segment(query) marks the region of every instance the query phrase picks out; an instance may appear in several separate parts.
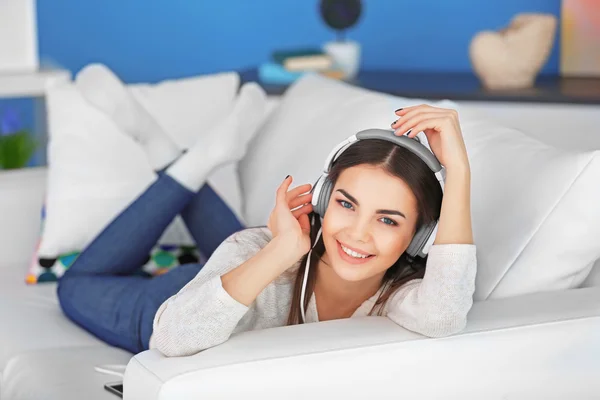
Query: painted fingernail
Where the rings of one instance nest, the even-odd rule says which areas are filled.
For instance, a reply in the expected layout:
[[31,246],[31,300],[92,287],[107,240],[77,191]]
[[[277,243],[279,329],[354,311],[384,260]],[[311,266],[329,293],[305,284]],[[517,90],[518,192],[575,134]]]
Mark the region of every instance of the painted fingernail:
[[391,125],[393,127],[398,121],[399,120],[395,120]]
[[396,109],[395,112],[401,111],[403,108],[398,108],[400,109]]
[[412,129],[411,129],[405,134],[408,135],[412,132]]
[[290,176],[291,175],[287,175],[284,180],[287,180]]

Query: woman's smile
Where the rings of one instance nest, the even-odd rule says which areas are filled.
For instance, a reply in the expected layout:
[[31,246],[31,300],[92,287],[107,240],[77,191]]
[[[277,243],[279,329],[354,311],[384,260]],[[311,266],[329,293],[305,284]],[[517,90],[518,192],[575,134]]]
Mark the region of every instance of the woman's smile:
[[345,169],[337,179],[322,224],[322,235],[326,253],[330,254],[330,263],[335,273],[344,280],[353,282],[383,277],[386,270],[396,263],[409,244],[413,236],[418,216],[417,201],[408,184],[380,168],[368,165],[359,165]]
[[351,264],[363,264],[371,260],[375,256],[372,254],[366,253],[354,248],[352,248],[336,240],[338,251],[338,253],[343,260]]

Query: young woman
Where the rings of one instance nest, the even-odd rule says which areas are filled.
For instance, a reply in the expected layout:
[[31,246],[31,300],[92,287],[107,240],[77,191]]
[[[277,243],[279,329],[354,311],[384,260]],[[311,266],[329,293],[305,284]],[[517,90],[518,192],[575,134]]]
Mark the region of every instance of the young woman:
[[[200,154],[186,154],[159,174],[159,178],[108,226],[82,253],[60,281],[58,292],[61,306],[68,317],[106,342],[133,352],[155,348],[167,356],[190,355],[226,341],[232,333],[301,323],[300,302],[307,253],[314,245],[305,296],[306,323],[367,315],[385,315],[403,327],[431,337],[450,335],[463,330],[472,302],[476,264],[470,217],[470,169],[456,111],[423,105],[397,110],[397,119],[392,125],[399,135],[410,130],[409,138],[423,130],[433,152],[446,170],[444,195],[434,174],[418,156],[402,147],[380,140],[359,141],[346,150],[334,164],[330,176],[334,186],[321,226],[319,217],[312,225],[311,184],[290,188],[292,177],[286,177],[276,192],[276,202],[267,227],[244,229],[207,185],[197,191],[210,171],[199,173],[190,167]],[[186,264],[154,279],[135,275],[148,252],[174,217],[181,214],[202,252],[210,257],[206,264]],[[410,259],[405,252],[419,226],[440,219],[435,242],[426,258]],[[320,227],[323,231],[316,242],[316,232]]]

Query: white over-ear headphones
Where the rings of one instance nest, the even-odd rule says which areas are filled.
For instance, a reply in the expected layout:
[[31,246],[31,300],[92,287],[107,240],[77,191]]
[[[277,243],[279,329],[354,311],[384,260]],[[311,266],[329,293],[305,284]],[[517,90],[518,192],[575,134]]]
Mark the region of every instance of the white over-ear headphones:
[[[388,141],[409,150],[418,156],[432,170],[441,186],[443,193],[445,180],[445,170],[431,151],[417,139],[396,135],[393,130],[375,129],[368,129],[359,132],[337,145],[327,157],[323,171],[313,187],[313,194],[312,203],[314,212],[323,218],[331,196],[334,184],[329,178],[329,173],[332,165],[343,152],[354,143],[361,140],[375,139]],[[438,226],[438,220],[420,227],[405,252],[411,257],[425,257],[434,242]],[[316,237],[315,242],[308,255],[305,268],[300,301],[302,321],[305,322],[304,298],[310,264],[311,252],[321,236],[321,228]]]

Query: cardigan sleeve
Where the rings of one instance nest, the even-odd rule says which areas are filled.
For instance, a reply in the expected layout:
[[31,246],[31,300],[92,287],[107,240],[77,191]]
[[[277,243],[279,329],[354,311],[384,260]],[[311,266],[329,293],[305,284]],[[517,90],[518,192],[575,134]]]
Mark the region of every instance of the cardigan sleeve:
[[476,246],[472,244],[445,244],[433,245],[430,249],[426,263],[426,270],[423,278],[412,280],[397,290],[391,297],[386,307],[387,317],[402,327],[429,337],[442,337],[451,335],[462,331],[466,325],[468,313],[472,306],[477,266],[476,253]]
[[221,276],[237,267],[257,253],[268,243],[268,238],[258,229],[246,229],[229,237],[218,247],[199,273],[176,294],[172,296],[160,306],[154,317],[153,330],[150,347],[156,348],[167,357],[191,355],[224,342],[228,339],[244,315],[250,308],[232,298],[222,285]]

